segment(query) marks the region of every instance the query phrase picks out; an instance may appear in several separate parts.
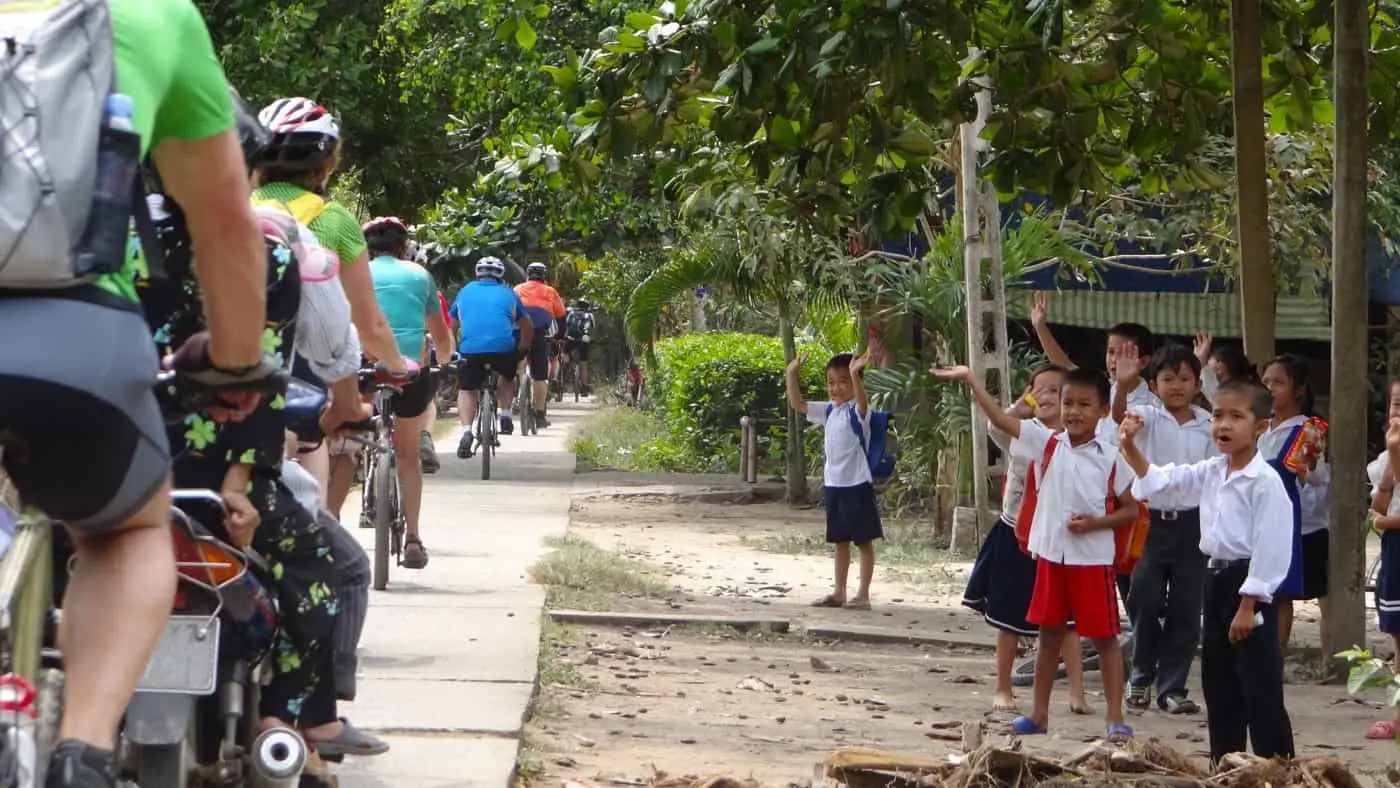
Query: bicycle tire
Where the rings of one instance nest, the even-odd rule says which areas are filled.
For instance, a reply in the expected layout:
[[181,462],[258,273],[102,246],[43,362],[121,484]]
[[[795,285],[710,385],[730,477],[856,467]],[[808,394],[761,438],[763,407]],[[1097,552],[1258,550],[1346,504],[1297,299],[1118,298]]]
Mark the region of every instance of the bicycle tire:
[[490,480],[491,462],[495,441],[495,407],[494,394],[483,391],[478,416],[482,463],[481,477],[482,481]]
[[359,528],[364,529],[374,529],[373,513],[375,508],[372,480],[372,473],[378,458],[374,451],[366,447],[360,450],[360,460],[357,464],[360,474],[364,477],[361,481],[361,510],[359,518]]
[[376,503],[374,514],[375,537],[374,543],[373,589],[381,592],[387,588],[390,565],[390,532],[393,526],[393,484],[395,475],[392,463],[382,456],[376,463],[373,484]]
[[581,374],[580,369],[576,364],[571,367],[572,377],[572,383],[575,403],[580,402],[581,390]]
[[534,413],[533,388],[533,379],[527,372],[520,385],[522,435],[528,436],[537,434],[537,426]]

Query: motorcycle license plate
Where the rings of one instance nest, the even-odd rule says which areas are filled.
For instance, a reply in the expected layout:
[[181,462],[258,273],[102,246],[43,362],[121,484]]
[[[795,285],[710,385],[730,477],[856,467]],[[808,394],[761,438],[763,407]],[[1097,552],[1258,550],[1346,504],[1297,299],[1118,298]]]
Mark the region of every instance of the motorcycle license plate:
[[220,621],[203,616],[172,616],[168,622],[165,631],[154,652],[138,687],[140,691],[156,693],[204,695],[213,693],[216,685]]

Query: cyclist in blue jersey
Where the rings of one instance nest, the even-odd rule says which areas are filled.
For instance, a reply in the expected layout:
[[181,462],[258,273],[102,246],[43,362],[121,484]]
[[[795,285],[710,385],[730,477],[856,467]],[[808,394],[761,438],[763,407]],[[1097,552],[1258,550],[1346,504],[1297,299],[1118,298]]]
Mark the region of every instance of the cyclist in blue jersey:
[[[458,458],[467,459],[472,455],[473,439],[471,428],[477,416],[478,394],[486,379],[488,367],[500,376],[496,399],[498,403],[510,403],[514,400],[518,361],[533,339],[533,324],[519,296],[504,282],[505,266],[501,260],[487,256],[478,261],[475,268],[477,279],[460,290],[448,314],[458,325],[460,363],[458,367],[459,392],[458,411],[462,430],[457,451]],[[508,410],[501,417],[501,434],[508,435],[514,431]]]

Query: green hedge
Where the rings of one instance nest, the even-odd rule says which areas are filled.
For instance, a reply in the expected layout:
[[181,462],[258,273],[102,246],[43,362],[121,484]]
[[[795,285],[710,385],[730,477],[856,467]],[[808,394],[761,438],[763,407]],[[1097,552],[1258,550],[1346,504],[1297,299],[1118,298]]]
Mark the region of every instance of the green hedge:
[[[705,333],[662,340],[654,346],[655,361],[647,365],[646,374],[651,399],[663,414],[678,448],[712,464],[713,471],[737,470],[738,448],[741,435],[740,418],[746,414],[764,419],[782,419],[787,411],[784,377],[785,365],[778,337],[732,333]],[[804,395],[810,400],[825,398],[825,363],[830,351],[814,345],[802,348],[810,357],[803,370]],[[761,433],[760,457],[771,458],[775,451],[780,459],[785,431],[780,424]]]

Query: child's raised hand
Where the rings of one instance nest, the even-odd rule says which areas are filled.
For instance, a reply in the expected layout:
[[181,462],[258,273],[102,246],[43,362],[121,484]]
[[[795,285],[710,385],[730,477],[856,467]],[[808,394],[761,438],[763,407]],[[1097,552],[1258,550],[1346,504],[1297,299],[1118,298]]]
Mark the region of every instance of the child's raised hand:
[[1400,417],[1390,419],[1385,438],[1385,443],[1388,450],[1400,448]]
[[853,375],[861,373],[868,365],[870,360],[870,352],[868,351],[852,359],[850,366],[850,370]]
[[971,368],[961,365],[948,367],[932,367],[930,370],[931,374],[940,379],[968,383],[973,380],[973,374]]
[[1132,344],[1125,344],[1118,352],[1114,361],[1114,368],[1112,372],[1114,380],[1121,385],[1131,386],[1140,378],[1142,369],[1138,348]]
[[1047,291],[1037,291],[1032,294],[1032,300],[1030,314],[1030,318],[1033,325],[1042,326],[1048,324],[1048,317],[1050,293]]
[[1193,345],[1193,351],[1200,362],[1204,365],[1209,358],[1213,343],[1213,336],[1208,332],[1197,332],[1194,338]]
[[787,368],[789,372],[798,372],[806,361],[806,353],[798,353]]
[[1121,446],[1126,446],[1131,445],[1136,435],[1140,433],[1144,425],[1144,419],[1140,414],[1130,410],[1126,412],[1119,426],[1118,433],[1119,442]]

